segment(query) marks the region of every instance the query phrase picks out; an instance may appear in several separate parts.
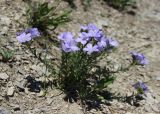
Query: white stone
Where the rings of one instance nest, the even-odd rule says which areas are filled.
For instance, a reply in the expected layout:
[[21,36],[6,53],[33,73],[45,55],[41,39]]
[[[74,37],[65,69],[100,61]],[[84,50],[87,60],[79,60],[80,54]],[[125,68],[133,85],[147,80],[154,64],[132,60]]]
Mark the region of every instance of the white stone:
[[9,78],[9,76],[5,73],[0,73],[0,79],[5,80]]
[[10,87],[9,89],[8,87],[7,94],[9,96],[13,96],[14,94],[15,88],[14,87]]
[[160,81],[160,76],[158,76],[157,75],[156,80]]
[[104,25],[105,26],[108,26],[108,20],[106,19],[99,19],[96,24],[99,29],[102,29]]
[[45,96],[45,93],[42,89],[37,95],[38,97],[42,97]]
[[11,23],[11,22],[10,18],[6,17],[8,16],[0,15],[0,23],[1,25],[5,25],[9,26]]
[[10,111],[2,107],[0,107],[0,114],[11,114]]
[[126,114],[133,114],[131,112],[127,112]]

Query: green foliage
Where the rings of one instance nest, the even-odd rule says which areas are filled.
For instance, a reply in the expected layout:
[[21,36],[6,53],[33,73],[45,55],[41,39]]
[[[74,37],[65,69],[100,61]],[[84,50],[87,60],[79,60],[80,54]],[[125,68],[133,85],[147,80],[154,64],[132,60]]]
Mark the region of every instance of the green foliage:
[[68,17],[71,11],[64,11],[60,14],[57,14],[55,11],[58,6],[59,5],[55,6],[49,7],[49,3],[47,2],[41,3],[43,4],[37,3],[34,2],[31,6],[30,4],[30,9],[28,11],[28,23],[30,26],[38,28],[39,30],[45,33],[48,28],[52,28],[54,29],[58,26],[63,24],[69,21],[71,20]]
[[119,10],[124,10],[127,6],[131,6],[135,4],[135,0],[105,0],[109,5],[114,7],[115,8]]
[[140,87],[137,88],[137,93],[140,94],[144,94],[144,92],[142,88]]
[[9,50],[0,50],[0,54],[2,55],[2,59],[5,63],[6,62],[12,59],[14,54],[13,51]]
[[98,57],[103,56],[101,55],[105,53],[95,53],[91,55],[87,55],[89,54],[83,52],[83,48],[81,47],[80,51],[72,53],[70,53],[62,52],[62,60],[59,76],[59,82],[61,85],[62,89],[63,89],[70,93],[70,92],[75,94],[82,99],[86,99],[85,98],[90,96],[95,98],[97,99],[101,98],[99,94],[100,93],[111,83],[114,81],[115,77],[110,72],[107,68],[102,68],[99,66],[97,66],[98,61],[99,61]]

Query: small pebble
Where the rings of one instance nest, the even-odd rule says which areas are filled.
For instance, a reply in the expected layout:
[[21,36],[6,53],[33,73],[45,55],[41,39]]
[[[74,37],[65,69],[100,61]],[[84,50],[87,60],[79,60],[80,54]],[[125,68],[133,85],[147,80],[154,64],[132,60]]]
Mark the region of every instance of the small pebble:
[[42,89],[37,95],[38,97],[42,97],[45,96],[45,93]]
[[156,79],[158,81],[160,81],[160,76],[157,76]]
[[2,107],[0,107],[0,114],[11,114],[10,111]]
[[11,88],[8,88],[7,92],[7,96],[13,96],[14,94],[15,88],[13,87],[9,87]]
[[7,80],[9,78],[8,74],[4,73],[0,73],[0,79],[5,80]]

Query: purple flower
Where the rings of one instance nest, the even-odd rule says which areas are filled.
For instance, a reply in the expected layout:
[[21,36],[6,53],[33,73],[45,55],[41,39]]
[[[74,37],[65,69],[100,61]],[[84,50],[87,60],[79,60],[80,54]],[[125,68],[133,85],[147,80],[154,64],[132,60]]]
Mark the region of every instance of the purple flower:
[[99,51],[102,51],[107,45],[106,41],[107,43],[107,39],[104,37],[102,37],[100,41],[97,43]]
[[138,91],[138,94],[144,94],[148,91],[148,87],[141,81],[138,81],[137,83],[132,86]]
[[63,51],[68,52],[74,52],[79,50],[79,48],[78,48],[74,38],[73,37],[72,33],[70,32],[65,32],[61,33],[58,37],[61,41],[61,46]]
[[148,60],[146,59],[144,55],[136,52],[130,52],[131,56],[132,54],[133,62],[137,64],[144,65],[148,64]]
[[99,52],[106,48],[109,49],[111,49],[118,46],[118,42],[117,41],[110,38],[106,38],[102,31],[103,30],[98,29],[94,24],[89,24],[85,26],[81,26],[81,30],[79,34],[78,32],[78,36],[75,40],[71,32],[65,32],[61,33],[58,37],[61,41],[61,46],[64,51],[67,52],[76,51],[80,49],[77,46],[77,42],[79,45],[79,43],[83,45],[82,47],[84,47],[83,50],[84,51],[88,53],[89,54],[90,54],[94,52]]
[[17,40],[21,43],[24,43],[30,41],[32,38],[40,36],[40,34],[37,28],[30,28],[24,31],[25,32],[20,32],[16,33],[17,37],[16,36]]
[[17,39],[20,43],[24,43],[30,41],[31,39],[31,34],[29,33],[25,34],[27,33],[24,32],[22,33],[16,37]]
[[103,37],[103,32],[99,30],[95,29],[96,30],[89,30],[88,33],[89,37],[91,37],[95,39],[97,41],[98,41],[102,38],[100,37]]
[[59,39],[63,41],[71,41],[69,40],[73,39],[73,34],[70,32],[63,32],[58,36],[58,40]]
[[93,24],[89,24],[86,26],[81,26],[81,30],[82,32],[86,32],[87,36],[91,38],[93,38],[98,41],[99,41],[102,36],[103,36],[103,32],[99,29]]
[[82,32],[78,34],[79,37],[74,40],[77,42],[79,42],[83,45],[85,45],[90,38],[88,34],[89,33],[83,32]]
[[94,52],[98,52],[99,50],[98,51],[98,46],[96,45],[93,46],[92,44],[87,44],[85,48],[83,48],[83,51],[88,53],[86,54],[90,54],[89,55]]
[[85,26],[81,26],[81,30],[83,31],[96,30],[100,30],[93,24],[89,24]]
[[80,49],[76,46],[75,42],[61,42],[62,50],[66,52],[74,52],[79,50]]
[[82,26],[80,27],[82,31],[87,31],[88,30],[88,26]]
[[107,39],[107,44],[110,48],[114,48],[118,46],[118,42],[117,41],[110,38]]
[[30,33],[32,38],[40,36],[40,33],[37,28],[30,28],[26,30],[26,33]]
[[91,30],[99,30],[99,28],[98,28],[93,24],[91,23],[87,25],[88,29]]
[[78,42],[79,42],[83,45],[85,45],[87,42],[87,40],[83,38],[76,38],[75,41]]

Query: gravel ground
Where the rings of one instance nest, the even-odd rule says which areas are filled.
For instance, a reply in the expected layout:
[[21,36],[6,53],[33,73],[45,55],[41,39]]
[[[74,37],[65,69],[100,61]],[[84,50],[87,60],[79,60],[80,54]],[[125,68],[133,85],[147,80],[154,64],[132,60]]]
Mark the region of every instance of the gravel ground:
[[[149,65],[144,67],[140,66],[135,67],[126,72],[121,72],[116,74],[117,77],[115,82],[109,86],[111,92],[116,94],[118,96],[130,96],[134,90],[131,85],[135,83],[137,80],[141,80],[145,82],[149,89],[149,91],[145,100],[140,101],[140,106],[138,107],[133,106],[125,102],[120,101],[116,98],[114,98],[109,101],[110,105],[101,104],[101,109],[92,109],[85,112],[89,114],[160,114],[160,43],[160,0],[143,0],[137,1],[137,8],[128,10],[128,12],[120,12],[110,7],[102,0],[92,0],[91,6],[86,13],[83,9],[83,7],[80,3],[80,0],[74,0],[77,7],[71,14],[72,21],[63,26],[58,27],[55,31],[57,34],[63,31],[71,31],[75,33],[78,31],[81,24],[94,23],[108,35],[118,40],[119,44],[118,51],[107,57],[104,57],[99,64],[102,66],[109,60],[114,61],[117,66],[123,64],[125,65],[131,57],[129,56],[128,52],[134,50],[144,53],[149,61]],[[54,88],[47,91],[46,96],[39,88],[39,82],[45,79],[41,76],[44,74],[45,70],[44,64],[39,61],[25,46],[19,44],[15,37],[15,33],[20,30],[22,30],[27,27],[26,11],[29,5],[22,0],[0,0],[0,45],[2,49],[9,49],[14,51],[14,58],[9,62],[5,63],[0,61],[0,114],[84,114],[84,109],[77,103],[71,103],[64,101],[65,94],[61,91]],[[50,49],[54,54],[53,58],[60,58],[60,50],[53,46]],[[27,79],[33,79],[33,85],[34,89],[25,86]],[[61,2],[59,9],[70,9],[69,5],[65,2]],[[43,51],[41,47],[36,49],[40,52]],[[131,14],[130,12],[135,12],[135,15]],[[49,1],[54,3],[54,0]],[[38,47],[37,44],[33,45]]]

